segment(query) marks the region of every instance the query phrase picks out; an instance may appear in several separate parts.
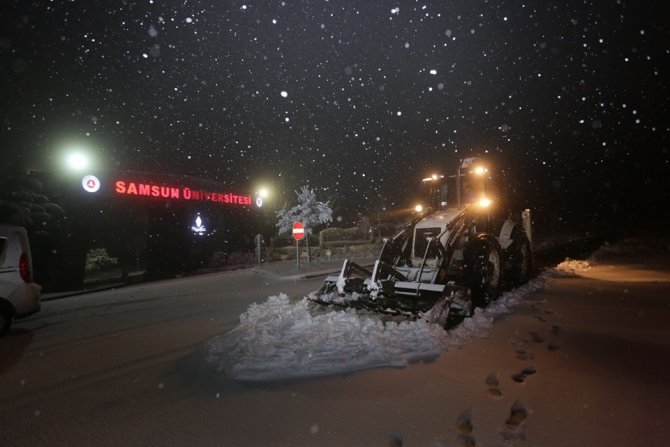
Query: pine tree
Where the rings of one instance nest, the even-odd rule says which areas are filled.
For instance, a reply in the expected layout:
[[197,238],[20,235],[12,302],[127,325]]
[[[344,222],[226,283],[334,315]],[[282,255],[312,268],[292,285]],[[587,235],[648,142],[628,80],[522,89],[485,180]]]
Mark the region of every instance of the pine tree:
[[309,236],[312,232],[312,228],[317,225],[332,222],[332,210],[329,205],[329,202],[321,202],[317,200],[315,192],[307,186],[302,186],[300,191],[295,191],[297,198],[298,204],[289,209],[285,208],[277,212],[277,221],[276,226],[280,235],[291,231],[294,223],[297,221],[303,222],[307,236],[306,240],[308,253],[308,261],[310,260],[309,243]]

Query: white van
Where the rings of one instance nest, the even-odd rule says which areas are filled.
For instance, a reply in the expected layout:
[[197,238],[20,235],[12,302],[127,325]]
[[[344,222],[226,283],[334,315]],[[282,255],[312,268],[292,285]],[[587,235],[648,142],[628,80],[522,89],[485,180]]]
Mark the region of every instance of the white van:
[[26,230],[22,226],[0,225],[0,336],[4,335],[9,329],[13,319],[27,316],[39,311],[41,306],[40,295],[41,287],[32,281],[32,259]]

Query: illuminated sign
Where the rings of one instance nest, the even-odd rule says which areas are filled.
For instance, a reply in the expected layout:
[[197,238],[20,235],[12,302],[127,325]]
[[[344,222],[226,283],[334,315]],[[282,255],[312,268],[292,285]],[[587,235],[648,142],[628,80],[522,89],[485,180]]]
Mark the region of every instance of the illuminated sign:
[[257,207],[259,207],[259,208],[263,206],[263,201],[262,197],[258,196],[255,202]]
[[196,224],[192,226],[191,225],[191,230],[196,234],[201,236],[205,234],[206,232],[206,228],[203,223],[203,222],[199,214],[198,214],[194,222]]
[[251,196],[235,194],[228,192],[213,192],[200,189],[192,189],[188,187],[178,187],[121,180],[117,180],[114,184],[114,192],[119,195],[124,196],[139,196],[190,201],[212,202],[230,205],[246,206],[251,205],[252,201]]
[[92,175],[86,175],[82,180],[82,186],[84,190],[90,193],[94,193],[98,191],[101,186],[101,182],[96,176]]

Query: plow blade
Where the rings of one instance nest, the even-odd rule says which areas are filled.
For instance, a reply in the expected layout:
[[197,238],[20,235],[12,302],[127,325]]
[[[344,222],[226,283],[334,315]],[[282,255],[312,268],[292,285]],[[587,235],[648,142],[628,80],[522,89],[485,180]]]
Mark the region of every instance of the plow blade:
[[450,284],[434,284],[411,281],[398,281],[391,279],[373,281],[371,271],[350,261],[345,261],[339,276],[333,275],[327,277],[320,291],[311,295],[310,299],[323,305],[330,305],[371,311],[381,314],[409,320],[420,319],[446,327],[449,322],[456,321],[472,314],[473,310],[469,288]]

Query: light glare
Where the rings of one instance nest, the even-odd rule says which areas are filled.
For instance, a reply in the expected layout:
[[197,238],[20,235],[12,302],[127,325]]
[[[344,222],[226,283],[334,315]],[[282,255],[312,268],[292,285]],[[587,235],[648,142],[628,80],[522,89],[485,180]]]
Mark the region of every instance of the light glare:
[[483,198],[479,201],[479,205],[484,208],[485,208],[490,206],[492,202],[491,199],[487,198]]
[[69,169],[76,171],[80,171],[88,168],[90,164],[87,156],[80,152],[74,152],[68,154],[65,159],[66,165]]

